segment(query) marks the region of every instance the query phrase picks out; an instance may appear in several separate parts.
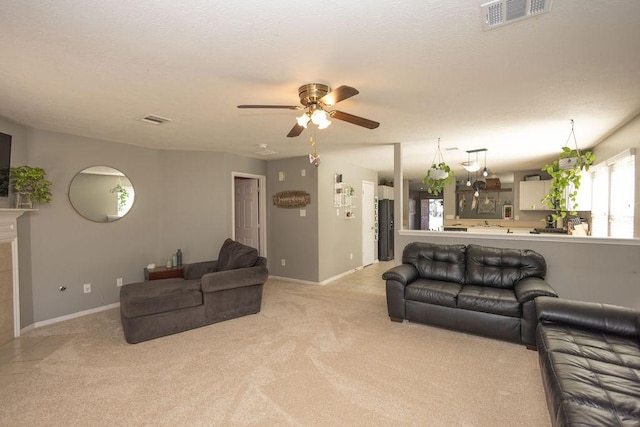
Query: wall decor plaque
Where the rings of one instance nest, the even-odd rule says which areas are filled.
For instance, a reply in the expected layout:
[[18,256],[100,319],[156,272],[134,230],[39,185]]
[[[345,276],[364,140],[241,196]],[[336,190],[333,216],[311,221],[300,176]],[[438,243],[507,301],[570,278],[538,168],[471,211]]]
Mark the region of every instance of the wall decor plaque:
[[273,197],[273,204],[280,208],[299,208],[304,207],[310,204],[311,198],[310,194],[306,192],[297,190],[293,190],[291,191],[285,191],[276,193]]

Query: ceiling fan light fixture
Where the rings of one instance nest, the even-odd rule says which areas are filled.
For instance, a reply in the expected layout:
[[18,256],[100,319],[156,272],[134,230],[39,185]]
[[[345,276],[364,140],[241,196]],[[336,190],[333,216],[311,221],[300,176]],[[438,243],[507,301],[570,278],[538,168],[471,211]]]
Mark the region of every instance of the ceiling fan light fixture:
[[319,126],[324,123],[329,121],[328,120],[327,113],[323,110],[319,109],[315,109],[311,115],[311,121],[315,124]]
[[299,126],[302,126],[303,128],[307,128],[307,125],[310,120],[310,118],[308,114],[306,112],[299,117],[296,118],[296,120]]

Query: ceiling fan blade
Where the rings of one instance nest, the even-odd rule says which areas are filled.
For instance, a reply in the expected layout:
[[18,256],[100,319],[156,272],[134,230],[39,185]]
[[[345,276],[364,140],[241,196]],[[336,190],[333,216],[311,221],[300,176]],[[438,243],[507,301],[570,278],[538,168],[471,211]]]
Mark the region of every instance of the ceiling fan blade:
[[358,90],[350,86],[342,85],[321,98],[320,102],[327,106],[331,106],[341,101],[349,98],[358,94],[359,92]]
[[237,108],[244,109],[254,108],[273,109],[283,109],[298,110],[304,108],[304,107],[298,106],[294,106],[272,105],[238,105]]
[[303,131],[305,129],[304,127],[297,124],[296,123],[287,135],[287,137],[296,137],[300,135]]
[[374,129],[379,127],[380,123],[364,118],[350,114],[339,111],[332,111],[328,114],[333,118],[340,120],[370,129]]

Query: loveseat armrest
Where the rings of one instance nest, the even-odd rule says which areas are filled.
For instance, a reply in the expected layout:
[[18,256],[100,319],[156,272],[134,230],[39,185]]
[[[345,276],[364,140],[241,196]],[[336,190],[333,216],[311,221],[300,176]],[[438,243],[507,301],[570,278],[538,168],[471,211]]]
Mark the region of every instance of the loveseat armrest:
[[541,296],[554,297],[558,296],[555,290],[543,279],[535,277],[528,277],[517,282],[514,287],[515,296],[519,303],[523,304],[536,298]]
[[396,281],[406,286],[408,284],[416,280],[420,276],[417,270],[412,264],[402,264],[394,267],[386,271],[382,276],[382,280],[391,280]]
[[535,300],[537,316],[540,323],[553,323],[585,328],[607,333],[628,337],[640,338],[640,310],[619,306],[597,303],[555,298],[542,297]]
[[205,274],[201,280],[201,287],[203,292],[207,293],[255,285],[264,284],[268,278],[268,269],[263,266],[256,266],[252,267],[221,271]]
[[214,272],[217,270],[217,260],[213,261],[207,261],[185,264],[183,267],[183,278],[189,280],[199,279],[206,274]]

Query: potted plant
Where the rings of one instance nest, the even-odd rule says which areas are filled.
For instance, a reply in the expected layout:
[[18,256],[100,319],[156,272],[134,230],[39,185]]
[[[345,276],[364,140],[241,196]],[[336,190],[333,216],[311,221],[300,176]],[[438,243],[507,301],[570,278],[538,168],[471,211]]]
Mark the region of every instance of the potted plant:
[[555,160],[550,164],[545,165],[542,170],[548,173],[552,178],[549,192],[542,200],[546,205],[555,211],[552,215],[554,220],[563,219],[566,217],[568,208],[570,214],[576,215],[577,200],[576,199],[581,182],[581,171],[588,171],[590,166],[595,162],[595,155],[590,151],[581,152],[578,148],[576,143],[576,148],[572,149],[566,146],[562,148],[559,158]]
[[50,203],[52,195],[50,187],[52,183],[45,179],[46,172],[43,168],[26,166],[10,167],[10,187],[14,192],[16,196],[16,208],[25,207],[33,208],[33,203]]
[[437,164],[433,163],[427,173],[422,182],[426,187],[428,193],[437,196],[443,193],[445,187],[453,182],[454,178],[454,173],[448,165],[444,161]]

